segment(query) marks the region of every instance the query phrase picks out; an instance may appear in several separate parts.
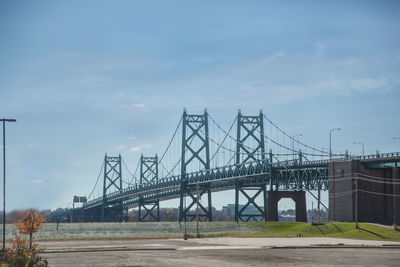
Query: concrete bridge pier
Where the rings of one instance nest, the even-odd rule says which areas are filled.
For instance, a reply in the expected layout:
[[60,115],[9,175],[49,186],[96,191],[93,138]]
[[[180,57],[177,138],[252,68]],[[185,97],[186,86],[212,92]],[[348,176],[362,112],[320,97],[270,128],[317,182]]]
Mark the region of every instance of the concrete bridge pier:
[[306,201],[305,195],[305,191],[268,191],[267,200],[268,205],[267,212],[267,221],[278,221],[278,203],[280,199],[285,198],[291,198],[295,202],[296,210],[296,222],[307,222]]

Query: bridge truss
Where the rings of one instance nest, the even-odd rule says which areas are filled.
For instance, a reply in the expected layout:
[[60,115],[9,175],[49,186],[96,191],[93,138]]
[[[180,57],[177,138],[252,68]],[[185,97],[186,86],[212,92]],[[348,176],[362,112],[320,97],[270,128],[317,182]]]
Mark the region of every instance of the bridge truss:
[[[133,174],[127,169],[132,178],[130,182],[123,181],[122,172],[122,163],[127,167],[120,156],[116,157],[105,156],[104,164],[103,191],[100,197],[90,198],[98,182],[89,197],[89,201],[83,204],[82,210],[86,221],[121,221],[129,208],[139,207],[138,221],[154,220],[160,221],[160,201],[179,198],[179,221],[190,221],[198,218],[203,221],[212,221],[212,192],[235,189],[235,221],[251,221],[267,220],[268,196],[280,190],[289,191],[302,191],[319,190],[327,190],[329,184],[328,165],[330,161],[322,158],[329,157],[329,152],[314,148],[299,141],[282,130],[261,112],[255,116],[246,116],[239,111],[230,129],[226,132],[206,111],[197,115],[189,114],[184,110],[181,120],[171,140],[161,158],[141,156],[139,164],[140,168],[139,179],[136,178],[138,167]],[[400,161],[400,153],[351,158],[372,163],[385,159],[395,159]],[[174,147],[180,147],[179,157],[176,162],[166,162]],[[333,154],[333,160],[347,160],[351,157],[346,154]],[[223,133],[223,138],[219,139],[210,134],[216,130]],[[236,137],[232,136],[231,131],[236,121],[237,129]],[[257,212],[247,213],[250,206]],[[240,198],[244,201],[244,206],[239,206]],[[212,121],[212,131],[209,124],[210,117]],[[181,128],[181,137],[179,142],[179,128]],[[292,142],[292,149],[287,143]],[[158,173],[161,165],[162,174]],[[266,154],[266,146],[270,148]],[[262,202],[264,207],[257,204]],[[299,145],[296,150],[294,144]],[[266,135],[269,127],[270,133]],[[128,185],[123,187],[123,183]]]

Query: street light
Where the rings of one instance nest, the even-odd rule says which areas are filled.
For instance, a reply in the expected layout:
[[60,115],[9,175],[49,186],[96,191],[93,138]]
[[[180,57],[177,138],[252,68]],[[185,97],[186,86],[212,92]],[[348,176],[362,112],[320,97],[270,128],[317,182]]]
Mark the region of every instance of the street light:
[[295,159],[295,154],[294,145],[295,139],[293,139],[297,136],[300,137],[304,135],[300,134],[295,134],[297,135],[293,135],[292,138],[292,144],[293,158],[293,162]]
[[353,142],[353,144],[358,144],[362,145],[363,157],[365,155],[364,152],[364,144],[360,142]]
[[331,143],[332,139],[332,132],[336,130],[343,130],[340,128],[333,128],[335,129],[331,129],[330,132],[330,140],[329,149],[330,161],[332,158],[332,144],[331,146],[332,142]]
[[3,123],[3,237],[2,235],[3,243],[2,250],[4,253],[5,249],[5,220],[6,216],[5,207],[5,191],[6,171],[6,160],[5,153],[6,149],[5,142],[5,122],[16,122],[16,120],[14,119],[8,119],[2,118],[4,119],[0,119]]

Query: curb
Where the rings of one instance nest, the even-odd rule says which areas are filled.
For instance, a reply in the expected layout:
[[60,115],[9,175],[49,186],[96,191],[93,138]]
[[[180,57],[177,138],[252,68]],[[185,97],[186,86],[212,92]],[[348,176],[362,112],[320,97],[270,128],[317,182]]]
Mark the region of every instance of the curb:
[[152,248],[146,247],[90,247],[86,248],[71,248],[51,249],[45,249],[42,253],[46,254],[47,253],[66,253],[87,252],[91,252],[122,251],[147,251],[156,250],[161,251],[159,250],[169,251],[176,250],[175,248],[165,247],[150,247]]
[[353,245],[322,245],[320,246],[276,246],[270,247],[268,248],[275,249],[335,249],[342,248],[346,249],[350,248],[359,249],[372,249],[370,248],[377,249],[400,249],[400,246],[396,245],[389,245],[373,246],[369,245],[365,246],[359,245],[361,246]]

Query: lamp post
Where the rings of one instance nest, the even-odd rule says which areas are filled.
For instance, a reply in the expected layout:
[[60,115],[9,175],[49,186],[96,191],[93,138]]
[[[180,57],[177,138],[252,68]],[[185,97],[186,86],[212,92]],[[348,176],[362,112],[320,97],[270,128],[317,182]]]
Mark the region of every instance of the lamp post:
[[3,253],[5,250],[5,220],[6,216],[5,207],[5,191],[6,171],[6,159],[5,154],[6,156],[5,150],[6,152],[5,139],[5,122],[16,122],[16,120],[14,119],[8,119],[2,118],[4,119],[0,119],[3,123],[3,231],[2,242],[3,240],[2,249]]
[[340,128],[333,128],[335,129],[331,129],[330,132],[330,138],[329,149],[330,161],[332,158],[332,132],[336,130],[343,130]]
[[[393,137],[394,140],[400,140],[400,137]],[[395,167],[399,166],[398,165],[397,161],[395,164]]]
[[362,145],[362,147],[363,157],[365,155],[364,150],[364,144],[360,142],[353,142],[353,144],[358,144]]
[[297,135],[293,135],[292,138],[292,144],[293,158],[293,162],[295,159],[295,153],[294,146],[295,138],[296,136],[300,137],[304,135],[301,134],[295,134]]

